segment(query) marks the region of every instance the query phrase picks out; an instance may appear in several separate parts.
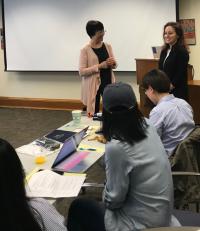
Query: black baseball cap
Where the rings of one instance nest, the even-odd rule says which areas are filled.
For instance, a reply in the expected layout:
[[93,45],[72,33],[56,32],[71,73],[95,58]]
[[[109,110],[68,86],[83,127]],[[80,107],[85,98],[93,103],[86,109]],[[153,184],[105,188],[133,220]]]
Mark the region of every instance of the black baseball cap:
[[111,112],[112,112],[112,108],[120,106],[124,107],[128,109],[131,109],[135,107],[137,103],[136,97],[132,88],[129,84],[121,82],[117,82],[119,83],[108,84],[104,90],[103,97],[103,107],[106,111]]

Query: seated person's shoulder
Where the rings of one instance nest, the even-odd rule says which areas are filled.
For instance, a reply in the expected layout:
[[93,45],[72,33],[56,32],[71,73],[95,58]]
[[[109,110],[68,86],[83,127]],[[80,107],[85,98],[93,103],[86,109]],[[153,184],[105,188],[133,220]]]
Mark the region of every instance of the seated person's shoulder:
[[121,153],[126,153],[126,150],[130,148],[130,145],[128,143],[114,139],[111,140],[111,141],[106,144],[106,146],[105,151],[106,155],[113,156],[111,157],[116,158],[116,156],[120,157],[121,155]]
[[156,116],[160,117],[164,114],[165,114],[168,109],[164,104],[160,104],[159,106],[155,106],[150,112],[149,118],[150,117],[151,119],[152,116]]
[[113,139],[109,142],[107,142],[106,146],[106,150],[113,151],[118,150],[124,147],[123,146],[123,145],[121,141],[114,139]]

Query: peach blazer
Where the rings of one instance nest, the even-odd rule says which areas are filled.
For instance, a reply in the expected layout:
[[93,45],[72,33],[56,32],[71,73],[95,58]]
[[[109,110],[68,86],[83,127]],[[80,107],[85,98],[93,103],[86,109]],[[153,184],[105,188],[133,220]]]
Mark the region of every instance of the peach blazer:
[[[83,104],[87,106],[87,113],[89,113],[93,116],[95,109],[95,104],[96,94],[98,89],[100,85],[100,73],[98,68],[98,64],[99,64],[98,58],[91,47],[90,44],[88,44],[82,48],[80,53],[79,64],[79,74],[82,78],[81,95],[81,99]],[[112,48],[110,44],[104,43],[108,52],[109,56],[110,57],[114,57],[112,50]],[[115,82],[115,77],[113,72],[112,70],[112,74],[111,83]]]

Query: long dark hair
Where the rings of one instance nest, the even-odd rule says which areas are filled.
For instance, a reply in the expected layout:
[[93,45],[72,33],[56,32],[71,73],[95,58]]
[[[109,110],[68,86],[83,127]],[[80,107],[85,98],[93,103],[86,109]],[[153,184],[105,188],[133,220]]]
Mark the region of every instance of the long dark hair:
[[120,106],[113,108],[112,109],[112,113],[107,111],[103,108],[103,124],[102,126],[103,134],[106,140],[109,141],[113,138],[126,142],[130,144],[134,144],[136,142],[140,141],[146,137],[146,132],[147,124],[143,116],[139,110],[137,104],[133,107],[134,108],[128,109]]
[[[164,37],[166,27],[171,26],[175,31],[178,36],[178,38],[176,44],[176,45],[180,46],[184,48],[189,52],[189,49],[184,38],[184,34],[183,29],[180,23],[176,22],[169,22],[165,24],[163,30],[163,39]],[[167,50],[169,47],[169,45],[168,44],[164,44],[163,46],[163,50]]]
[[6,140],[0,139],[0,189],[1,207],[1,211],[0,226],[1,228],[5,227],[4,230],[15,231],[42,231],[38,223],[35,219],[30,207],[28,203],[28,199],[26,196],[24,184],[24,172],[21,163],[17,154],[15,150]]

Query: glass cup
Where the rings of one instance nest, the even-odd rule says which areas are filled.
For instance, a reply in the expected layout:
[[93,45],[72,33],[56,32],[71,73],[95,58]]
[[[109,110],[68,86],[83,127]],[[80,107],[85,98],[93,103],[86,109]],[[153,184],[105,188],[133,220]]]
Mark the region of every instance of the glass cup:
[[81,120],[81,115],[82,111],[80,110],[73,110],[72,112],[72,116],[74,125],[79,125]]
[[35,163],[38,164],[42,164],[46,162],[46,160],[45,149],[43,147],[37,146],[37,147],[34,151],[35,159]]

